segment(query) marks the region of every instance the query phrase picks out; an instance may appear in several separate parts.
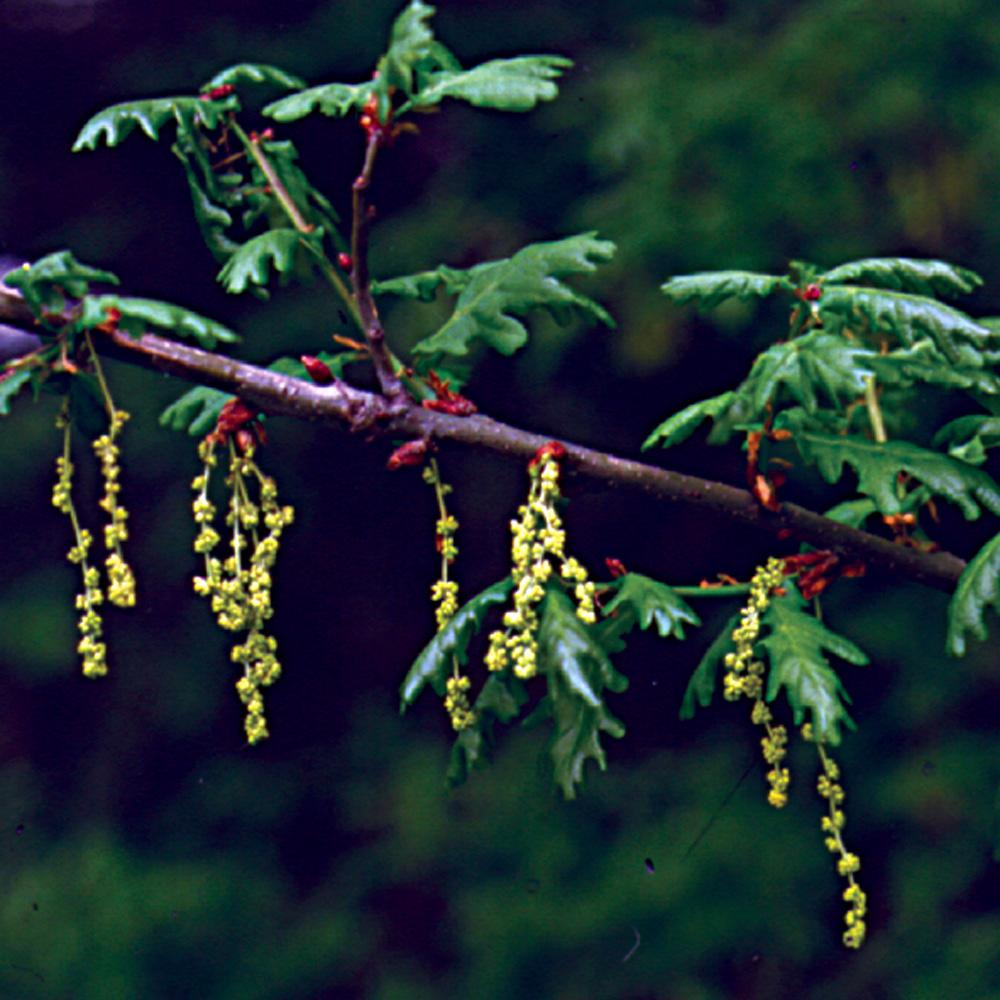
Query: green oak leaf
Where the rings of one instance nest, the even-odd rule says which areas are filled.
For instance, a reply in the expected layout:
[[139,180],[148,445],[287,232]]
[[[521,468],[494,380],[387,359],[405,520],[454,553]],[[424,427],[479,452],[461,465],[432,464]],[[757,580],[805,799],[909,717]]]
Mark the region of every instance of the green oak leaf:
[[963,656],[966,649],[966,632],[970,633],[981,642],[986,640],[987,632],[984,616],[986,609],[991,606],[1000,614],[1000,533],[985,544],[967,565],[960,578],[948,607],[948,628],[946,644],[950,654],[957,657]]
[[628,631],[636,624],[644,630],[655,624],[660,637],[668,637],[672,635],[681,640],[685,638],[684,623],[699,627],[702,621],[685,601],[669,586],[641,574],[628,572],[612,584],[616,591],[615,596],[603,605],[603,613],[606,619],[619,618],[620,633]]
[[572,289],[562,279],[592,272],[599,262],[608,261],[614,252],[614,244],[596,238],[596,233],[585,233],[555,241],[528,245],[507,259],[480,264],[464,273],[447,267],[378,283],[377,290],[426,299],[438,285],[458,295],[453,314],[435,333],[418,342],[412,350],[419,355],[465,355],[476,341],[482,342],[508,356],[527,343],[528,331],[519,318],[536,309],[545,308],[559,320],[567,318],[571,310],[579,311],[589,318],[613,326],[613,321],[606,311],[594,301]]
[[927,296],[968,294],[983,284],[983,279],[975,272],[937,260],[902,258],[867,258],[840,265],[820,275],[819,279],[825,284],[841,284],[861,281],[879,287]]
[[443,628],[439,630],[418,656],[408,672],[400,688],[401,712],[413,703],[428,682],[440,696],[444,693],[446,680],[453,667],[453,659],[457,657],[459,664],[464,666],[468,657],[468,645],[472,637],[482,626],[484,618],[491,607],[505,603],[513,586],[509,577],[495,583],[462,606]]
[[473,725],[459,732],[452,747],[446,778],[448,784],[453,787],[462,784],[474,769],[482,769],[491,763],[495,739],[495,728],[497,724],[508,724],[516,718],[528,698],[524,683],[510,674],[491,674],[486,680],[481,691],[472,705],[475,719]]
[[869,662],[866,654],[850,640],[833,632],[805,609],[807,603],[794,587],[784,595],[773,597],[761,621],[767,632],[760,643],[767,651],[769,663],[766,698],[770,703],[783,688],[793,712],[795,726],[801,725],[808,709],[816,740],[836,746],[840,741],[840,725],[856,728],[845,707],[851,701],[826,655],[827,651],[855,665],[865,665]]
[[289,273],[295,265],[298,254],[309,247],[309,240],[322,238],[322,230],[316,230],[307,238],[292,228],[271,229],[249,240],[234,251],[216,277],[229,293],[240,294],[251,285],[266,286],[271,278],[272,269],[282,276]]
[[78,326],[85,328],[92,328],[106,321],[113,310],[119,314],[118,327],[134,336],[139,336],[151,326],[168,331],[178,336],[190,338],[206,349],[211,350],[220,342],[230,343],[239,341],[239,336],[223,325],[174,304],[145,298],[128,297],[110,294],[97,296],[87,296],[83,301]]
[[25,385],[31,380],[33,372],[30,368],[24,367],[19,369],[9,370],[0,370],[0,416],[9,415],[11,402]]
[[558,95],[557,78],[572,65],[572,60],[560,56],[544,55],[491,60],[467,70],[445,70],[429,75],[412,100],[414,106],[422,108],[434,105],[446,98],[465,100],[475,106],[507,111],[530,111],[540,101],[552,100]]
[[722,667],[724,656],[734,648],[732,633],[739,626],[741,615],[737,613],[730,617],[707,649],[693,673],[686,687],[679,715],[682,720],[687,720],[693,717],[697,706],[705,708],[711,704],[719,671]]
[[231,85],[237,88],[248,84],[263,85],[286,90],[299,89],[305,87],[305,82],[298,77],[272,65],[256,63],[239,63],[219,71],[199,89],[201,93],[207,93],[221,86]]
[[551,588],[543,601],[538,639],[539,669],[546,676],[547,690],[540,711],[551,718],[554,729],[549,748],[554,767],[555,780],[568,800],[575,797],[577,786],[582,783],[584,766],[588,759],[594,759],[602,771],[606,768],[606,757],[599,736],[603,731],[618,739],[625,734],[624,725],[607,710],[602,697],[604,689],[619,693],[627,687],[627,679],[615,671],[605,650],[576,614],[574,605],[562,592]]
[[676,276],[661,285],[661,291],[678,305],[693,302],[702,310],[708,310],[731,298],[742,300],[767,297],[779,290],[791,290],[793,286],[786,277],[747,271],[725,271],[705,272]]
[[[930,493],[957,504],[968,521],[980,515],[980,505],[1000,516],[1000,488],[986,472],[949,456],[903,441],[875,442],[858,436],[822,434],[793,427],[793,440],[804,460],[815,464],[823,478],[831,484],[840,481],[845,464],[852,466],[858,477],[858,491],[873,499],[882,515],[903,513],[904,500],[898,494],[899,475],[905,474],[927,487]],[[789,419],[796,415],[790,412],[783,415],[792,423],[802,423]]]
[[86,122],[72,146],[73,153],[88,149],[94,150],[103,142],[112,147],[118,145],[137,128],[156,142],[163,126],[172,122],[183,127],[190,123],[198,124],[210,129],[217,127],[225,114],[235,106],[235,100],[231,98],[224,101],[209,101],[191,96],[180,96],[121,103],[102,110]]
[[48,254],[32,264],[15,269],[5,275],[4,282],[7,286],[18,290],[34,313],[38,315],[43,309],[58,312],[66,307],[66,297],[83,298],[87,293],[91,282],[118,285],[120,280],[112,273],[83,263],[77,260],[68,249]]
[[665,420],[647,437],[642,446],[643,451],[657,444],[666,448],[680,443],[690,437],[705,419],[717,419],[719,415],[727,411],[736,398],[736,391],[727,391],[717,396],[691,404]]
[[359,84],[332,83],[311,87],[266,105],[263,109],[263,114],[277,121],[284,123],[295,121],[317,111],[326,116],[333,117],[341,117],[355,110],[361,110],[373,91],[371,81]]

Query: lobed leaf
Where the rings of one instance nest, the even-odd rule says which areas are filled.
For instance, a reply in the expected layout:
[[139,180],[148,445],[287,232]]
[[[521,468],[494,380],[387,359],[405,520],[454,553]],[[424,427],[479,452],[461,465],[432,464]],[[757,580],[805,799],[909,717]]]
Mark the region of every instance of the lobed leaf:
[[792,286],[787,278],[755,272],[733,270],[729,271],[705,272],[673,277],[661,285],[661,291],[676,304],[683,304],[694,301],[701,310],[708,310],[731,298],[742,300],[766,297],[779,290],[790,290]]
[[694,717],[696,705],[706,709],[711,703],[719,671],[725,655],[734,648],[732,633],[739,626],[741,617],[739,612],[730,617],[702,657],[686,687],[679,715],[683,721]]
[[936,447],[947,447],[949,454],[953,457],[972,464],[981,464],[986,461],[988,449],[1000,446],[1000,416],[989,414],[975,414],[956,418],[941,428],[934,437],[932,444]]
[[48,254],[30,265],[25,265],[6,274],[4,278],[5,285],[20,291],[29,307],[37,314],[44,309],[59,311],[66,307],[66,295],[76,298],[83,298],[87,293],[91,282],[119,285],[119,279],[113,273],[87,265],[77,260],[69,249]]
[[980,352],[970,351],[966,345],[960,345],[960,352],[964,357],[959,361],[949,360],[929,338],[922,338],[909,347],[893,350],[885,354],[873,353],[866,363],[882,384],[906,387],[920,383],[970,389],[992,395],[1000,394],[1000,377],[984,367]]
[[396,17],[390,32],[390,43],[386,54],[380,59],[378,84],[380,89],[387,93],[389,87],[399,87],[407,96],[413,93],[414,71],[417,64],[433,55],[434,35],[428,23],[435,12],[435,8],[418,0],[411,0],[410,4]]
[[371,81],[358,84],[331,83],[306,89],[266,105],[263,109],[263,114],[277,121],[284,123],[295,121],[317,111],[324,115],[332,117],[341,117],[355,110],[360,110],[372,92]]
[[761,621],[769,631],[760,643],[768,652],[769,665],[766,699],[773,702],[783,687],[792,710],[795,726],[801,725],[808,709],[816,740],[834,745],[840,744],[840,724],[852,729],[857,728],[844,707],[851,701],[825,654],[826,650],[855,665],[866,665],[869,661],[867,655],[851,641],[831,631],[815,617],[803,610],[806,602],[795,588],[790,588],[786,595],[773,597]]
[[605,618],[618,616],[621,626],[619,634],[629,631],[637,623],[644,631],[655,623],[660,637],[674,636],[680,640],[684,640],[684,623],[699,627],[702,621],[693,610],[671,587],[641,574],[629,572],[615,581],[616,595],[602,607]]
[[689,405],[663,422],[647,437],[642,446],[643,451],[657,444],[663,447],[669,447],[682,442],[691,436],[704,419],[714,420],[728,409],[736,397],[735,391],[727,391],[717,396]]
[[890,334],[905,346],[911,346],[922,337],[930,337],[949,361],[973,362],[979,351],[994,335],[990,330],[961,311],[929,297],[901,292],[844,285],[826,285],[816,307],[825,327],[829,332],[867,327],[871,333]]
[[822,400],[838,408],[865,392],[864,377],[869,374],[868,362],[875,352],[840,336],[817,330],[798,338],[774,344],[756,359],[747,378],[737,391],[749,404],[750,419],[759,418],[768,406],[777,403],[782,387],[786,390],[787,396],[799,403],[810,413],[816,412]]
[[88,296],[83,300],[81,314],[78,322],[81,327],[92,328],[107,321],[113,309],[119,314],[118,327],[137,337],[151,326],[170,331],[178,336],[191,338],[207,350],[213,349],[217,342],[238,342],[240,337],[222,324],[174,304],[150,299],[112,295]]
[[595,271],[598,262],[609,260],[615,251],[614,243],[597,239],[595,233],[585,233],[556,241],[529,245],[507,259],[477,265],[464,274],[454,269],[445,268],[380,283],[379,289],[424,298],[438,285],[459,293],[452,316],[433,334],[414,345],[413,353],[427,355],[439,354],[465,355],[475,341],[482,341],[506,356],[512,354],[526,342],[529,333],[518,317],[543,307],[562,320],[573,309],[613,327],[613,320],[601,306],[564,283],[563,278]]
[[898,491],[899,476],[904,473],[925,486],[933,494],[958,505],[967,519],[974,520],[980,515],[980,505],[1000,516],[1000,489],[991,477],[982,470],[943,454],[903,441],[875,442],[855,436],[828,435],[796,429],[793,436],[796,445],[804,460],[815,463],[826,482],[835,483],[842,477],[844,464],[850,465],[858,475],[858,491],[872,498],[881,514],[896,514],[903,511],[903,502]]
[[497,723],[508,724],[516,718],[528,698],[524,683],[509,674],[490,674],[473,704],[475,723],[458,734],[452,747],[446,779],[451,787],[462,784],[473,769],[482,769],[490,764],[495,743],[495,727]]
[[12,401],[24,386],[31,380],[33,372],[28,366],[12,370],[0,371],[0,416],[5,416],[9,414]]
[[444,694],[446,679],[452,669],[453,658],[457,658],[460,665],[465,665],[468,657],[468,645],[472,637],[481,627],[486,614],[492,606],[502,604],[507,600],[512,588],[512,580],[508,577],[494,584],[463,605],[455,615],[432,639],[418,656],[408,672],[400,688],[401,712],[414,702],[426,684],[430,683],[439,696]]
[[221,70],[200,87],[200,92],[206,93],[226,85],[237,87],[248,84],[267,85],[283,89],[297,89],[305,87],[305,81],[275,66],[258,63],[239,63]]
[[878,287],[914,293],[925,296],[969,294],[983,284],[983,279],[973,271],[940,261],[904,258],[867,258],[840,265],[820,275],[820,280],[825,284],[839,284],[862,281]]
[[413,104],[421,108],[435,105],[445,98],[462,99],[475,106],[507,111],[529,111],[539,102],[553,100],[558,94],[557,78],[572,65],[572,60],[556,55],[543,55],[491,60],[467,70],[444,70],[430,75],[413,98]]
[[185,432],[193,436],[200,437],[209,433],[214,429],[223,406],[234,397],[230,394],[205,386],[196,386],[186,392],[162,411],[159,420],[160,425],[176,431]]
[[[266,286],[270,279],[272,269],[282,275],[287,274],[295,266],[297,254],[307,246],[307,238],[293,228],[271,229],[249,240],[232,253],[217,277],[229,293],[238,294],[246,290],[249,285]],[[322,232],[317,229],[309,238],[321,238]]]
[[987,639],[987,630],[983,615],[991,605],[996,613],[1000,613],[1000,533],[985,544],[967,565],[960,578],[948,607],[948,627],[946,645],[950,654],[957,657],[963,656],[966,650],[966,632],[970,633],[981,642]]
[[584,766],[588,759],[594,759],[602,770],[606,768],[606,758],[599,736],[603,731],[617,738],[624,735],[624,725],[607,711],[602,697],[604,689],[621,693],[627,686],[627,679],[615,671],[604,649],[576,614],[574,604],[560,591],[551,588],[543,601],[538,639],[539,669],[546,675],[547,687],[543,710],[551,715],[554,731],[549,745],[556,780],[568,800],[575,797],[577,786],[582,783]]
[[104,109],[93,116],[83,126],[72,147],[73,153],[86,149],[96,149],[103,140],[110,148],[118,145],[138,127],[150,138],[157,142],[161,127],[172,121],[180,125],[195,123],[211,129],[217,127],[221,119],[233,106],[234,101],[205,101],[193,96],[180,96],[121,103]]

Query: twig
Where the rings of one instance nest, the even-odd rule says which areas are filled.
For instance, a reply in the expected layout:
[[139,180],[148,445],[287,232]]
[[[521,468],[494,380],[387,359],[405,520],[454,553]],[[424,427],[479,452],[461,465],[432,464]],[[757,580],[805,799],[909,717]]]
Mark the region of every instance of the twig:
[[368,246],[373,210],[367,197],[377,154],[387,135],[386,127],[373,122],[369,129],[362,169],[352,185],[351,276],[355,298],[374,367],[382,392],[391,405],[401,407],[408,404],[409,398],[398,375],[385,342],[385,335],[371,291],[368,267]]
[[[550,439],[482,416],[456,417],[350,387],[339,380],[325,388],[149,333],[135,338],[126,333],[93,331],[97,349],[125,361],[235,394],[263,412],[316,422],[343,430],[364,426],[370,436],[436,439],[490,450],[526,461]],[[566,464],[574,473],[612,485],[637,489],[658,500],[691,505],[772,534],[780,533],[837,553],[847,561],[863,561],[869,569],[900,579],[909,579],[946,592],[953,591],[966,563],[949,552],[926,553],[839,523],[791,503],[783,503],[777,512],[764,511],[748,491],[564,442],[567,452]],[[0,288],[0,322],[32,331],[35,321],[19,294]]]

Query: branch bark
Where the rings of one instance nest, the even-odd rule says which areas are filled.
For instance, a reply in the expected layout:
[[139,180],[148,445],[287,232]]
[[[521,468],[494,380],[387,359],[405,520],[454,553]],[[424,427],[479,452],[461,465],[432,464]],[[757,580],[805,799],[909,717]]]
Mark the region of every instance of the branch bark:
[[[512,458],[529,459],[549,438],[480,415],[457,417],[390,400],[383,395],[356,389],[341,382],[322,387],[152,334],[134,338],[123,332],[108,334],[94,330],[95,345],[104,355],[231,393],[269,414],[310,421],[342,430],[363,427],[368,435],[449,441],[499,452]],[[838,523],[792,503],[783,503],[777,512],[764,511],[748,491],[594,450],[563,440],[567,453],[567,470],[611,485],[637,489],[658,500],[693,505],[768,533],[789,533],[793,539],[834,551],[847,560],[864,562],[869,569],[896,578],[906,578],[946,592],[953,590],[966,563],[950,552],[924,553]],[[0,323],[31,333],[35,320],[17,293],[0,288]]]

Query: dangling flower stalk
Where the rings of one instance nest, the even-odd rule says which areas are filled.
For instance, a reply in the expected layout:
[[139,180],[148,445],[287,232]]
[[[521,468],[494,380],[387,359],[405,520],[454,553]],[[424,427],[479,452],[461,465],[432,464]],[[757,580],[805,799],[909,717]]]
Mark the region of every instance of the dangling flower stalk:
[[[435,459],[431,458],[422,475],[425,482],[434,488],[438,509],[435,540],[441,559],[439,579],[432,585],[431,596],[435,606],[435,615],[438,631],[443,630],[458,610],[458,583],[449,578],[449,568],[457,556],[458,549],[454,539],[458,528],[457,519],[448,512],[445,498],[453,489],[441,480],[439,468]],[[452,674],[447,679],[444,706],[449,715],[454,730],[459,731],[471,727],[477,719],[470,705],[468,694],[471,684],[469,677],[462,674],[457,656],[452,656]]]
[[99,570],[88,562],[88,553],[93,541],[90,531],[81,527],[72,497],[72,480],[74,469],[71,459],[71,426],[69,416],[69,404],[67,398],[56,420],[56,428],[63,430],[63,449],[56,461],[57,477],[52,496],[53,506],[69,518],[76,544],[66,554],[69,561],[80,566],[83,583],[83,592],[76,595],[75,603],[77,610],[81,612],[78,627],[81,637],[77,650],[83,658],[82,671],[85,677],[92,678],[107,675],[106,644],[102,641],[103,621],[97,609],[104,599],[100,584]]
[[[209,598],[219,626],[228,631],[246,631],[244,642],[233,645],[230,658],[244,668],[235,688],[246,708],[245,731],[251,746],[268,736],[261,689],[273,683],[281,674],[276,640],[265,631],[265,624],[273,613],[271,598],[271,570],[276,559],[281,533],[295,519],[292,507],[278,505],[275,480],[263,474],[255,462],[252,436],[233,436],[229,430],[216,430],[199,445],[199,454],[204,464],[203,472],[191,482],[196,495],[193,505],[194,519],[199,528],[193,549],[205,558],[205,575],[194,579],[194,591]],[[230,494],[226,523],[231,529],[231,553],[224,561],[210,554],[221,539],[213,524],[217,510],[209,498],[210,477],[216,465],[215,445],[223,440],[228,444],[230,463],[226,481]],[[252,498],[249,483],[257,486],[258,500]],[[261,538],[260,525],[267,530]]]
[[787,753],[787,731],[785,726],[773,722],[773,715],[764,700],[764,663],[755,656],[755,647],[760,630],[762,617],[771,601],[772,592],[780,585],[784,575],[784,562],[772,557],[756,570],[750,582],[750,599],[742,610],[740,624],[731,635],[737,649],[724,657],[726,671],[723,682],[723,693],[726,700],[735,701],[744,696],[753,700],[751,719],[754,724],[764,726],[766,734],[761,742],[764,759],[771,767],[766,776],[770,787],[768,802],[777,809],[787,804],[790,779],[789,769],[779,766]]
[[489,671],[501,671],[512,665],[515,676],[527,680],[537,673],[537,635],[540,623],[537,608],[544,598],[546,584],[553,577],[555,561],[559,566],[559,577],[565,585],[572,587],[577,603],[577,617],[590,625],[596,621],[595,586],[578,560],[565,554],[566,534],[556,506],[561,497],[559,485],[560,461],[567,453],[559,442],[551,442],[538,450],[528,467],[531,481],[527,503],[518,508],[518,518],[511,521],[512,549],[513,608],[503,616],[504,629],[491,632],[486,658]]

